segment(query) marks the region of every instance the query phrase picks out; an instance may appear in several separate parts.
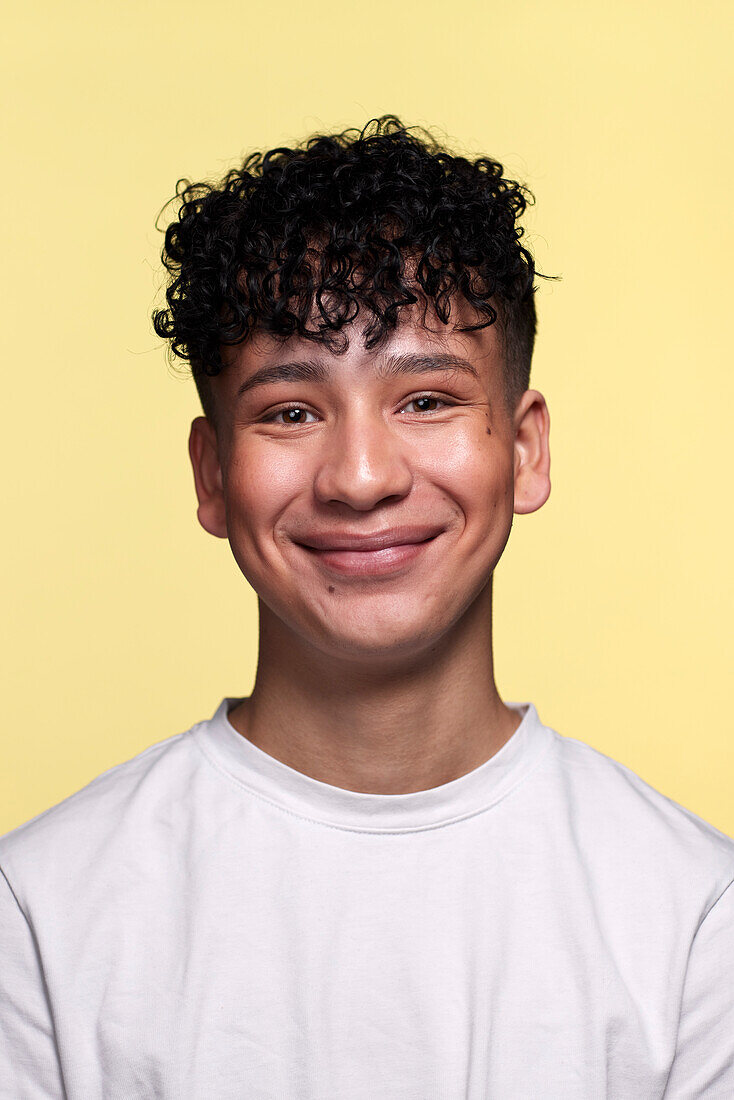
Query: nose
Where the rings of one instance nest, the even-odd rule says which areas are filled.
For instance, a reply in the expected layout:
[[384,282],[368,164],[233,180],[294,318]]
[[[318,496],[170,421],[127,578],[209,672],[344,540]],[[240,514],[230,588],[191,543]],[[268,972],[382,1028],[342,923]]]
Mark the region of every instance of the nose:
[[321,503],[343,503],[356,510],[369,510],[389,498],[401,498],[407,495],[412,487],[413,477],[404,445],[380,415],[355,410],[353,414],[345,417],[324,440],[324,449],[314,482],[314,493]]

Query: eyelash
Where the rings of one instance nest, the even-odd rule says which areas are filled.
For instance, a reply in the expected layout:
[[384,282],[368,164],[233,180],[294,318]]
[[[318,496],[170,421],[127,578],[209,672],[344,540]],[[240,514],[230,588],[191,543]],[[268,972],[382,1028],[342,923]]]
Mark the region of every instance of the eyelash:
[[[274,422],[278,416],[292,409],[297,409],[308,412],[301,403],[294,403],[290,405],[281,407],[261,419],[264,423]],[[426,398],[430,400],[436,401],[448,407],[456,403],[434,394],[426,392],[418,394],[405,403],[408,405],[419,400]],[[434,412],[441,411],[438,409],[433,409],[418,415],[427,416]],[[305,425],[294,424],[291,426],[303,426]],[[281,422],[285,427],[287,422]]]

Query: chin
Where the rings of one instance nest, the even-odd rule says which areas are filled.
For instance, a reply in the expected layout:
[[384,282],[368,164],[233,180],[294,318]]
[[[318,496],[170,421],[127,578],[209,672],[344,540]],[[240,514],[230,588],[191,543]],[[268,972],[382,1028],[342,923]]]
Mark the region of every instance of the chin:
[[373,620],[370,624],[339,622],[338,627],[331,628],[331,624],[323,624],[317,646],[334,658],[350,658],[367,664],[399,661],[420,656],[437,643],[446,630],[435,624],[408,622],[379,623]]

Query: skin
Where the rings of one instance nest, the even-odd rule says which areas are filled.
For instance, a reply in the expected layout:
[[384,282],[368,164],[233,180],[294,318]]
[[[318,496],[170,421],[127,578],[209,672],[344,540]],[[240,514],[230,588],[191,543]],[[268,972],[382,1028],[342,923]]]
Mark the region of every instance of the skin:
[[[368,319],[359,316],[344,329],[349,345],[341,355],[296,336],[284,344],[262,334],[224,352],[226,367],[212,382],[217,424],[201,416],[193,419],[189,441],[201,526],[215,537],[227,538],[239,568],[257,593],[259,604],[259,660],[253,693],[228,715],[234,728],[266,753],[308,776],[343,789],[380,794],[408,793],[435,787],[467,774],[493,756],[513,734],[521,718],[503,703],[495,686],[492,641],[492,575],[509,537],[513,516],[540,509],[550,493],[549,413],[542,393],[527,389],[512,411],[506,405],[501,334],[495,325],[469,334],[455,330],[470,319],[466,303],[447,326],[417,306],[403,309],[400,324],[379,349],[365,350],[362,336]],[[344,576],[325,566],[319,555],[297,544],[310,533],[372,533],[399,525],[429,524],[441,532],[410,561],[386,575]],[[238,388],[262,366],[318,358],[327,371],[321,380],[273,381],[237,396]],[[424,374],[383,374],[389,355],[461,355],[477,373],[435,368]],[[304,412],[284,416],[283,404],[299,406]]]

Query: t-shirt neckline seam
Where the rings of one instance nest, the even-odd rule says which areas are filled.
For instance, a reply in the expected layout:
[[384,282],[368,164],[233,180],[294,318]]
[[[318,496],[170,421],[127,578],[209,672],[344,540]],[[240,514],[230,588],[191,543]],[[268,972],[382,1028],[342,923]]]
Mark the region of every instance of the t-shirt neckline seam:
[[544,759],[555,741],[551,735],[543,743],[536,746],[535,758],[527,762],[525,767],[519,768],[514,783],[496,792],[496,797],[486,804],[473,808],[465,813],[439,821],[415,825],[382,828],[327,820],[300,812],[267,796],[232,772],[212,753],[201,737],[194,736],[194,741],[202,755],[211,767],[232,785],[259,801],[287,815],[312,824],[343,831],[382,835],[402,835],[432,830],[460,823],[491,810],[517,789],[528,776],[532,774]]

